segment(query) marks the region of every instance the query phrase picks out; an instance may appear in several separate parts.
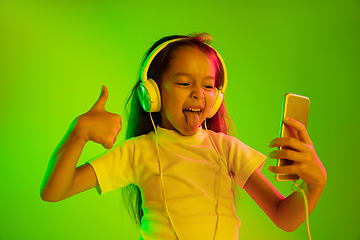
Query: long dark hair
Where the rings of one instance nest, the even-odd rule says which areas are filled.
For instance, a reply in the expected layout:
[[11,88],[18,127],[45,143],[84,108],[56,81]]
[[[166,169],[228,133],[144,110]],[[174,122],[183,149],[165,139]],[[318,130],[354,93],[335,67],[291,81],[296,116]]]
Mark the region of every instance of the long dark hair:
[[[174,59],[174,52],[179,49],[190,46],[204,52],[215,65],[219,71],[215,74],[215,87],[223,86],[224,80],[224,70],[220,61],[217,56],[216,51],[207,45],[211,43],[212,39],[209,34],[203,33],[204,34],[188,35],[189,36],[174,35],[165,37],[157,41],[146,53],[142,61],[141,66],[143,65],[146,59],[155,48],[165,42],[174,39],[180,38],[182,39],[171,43],[158,53],[150,65],[148,72],[148,78],[152,78],[159,84],[163,74],[167,71],[171,63],[171,60]],[[128,124],[126,132],[126,139],[128,139],[148,133],[154,130],[151,121],[149,113],[142,108],[137,95],[137,88],[141,82],[141,73],[140,71],[138,79],[126,103],[126,108],[128,116]],[[131,184],[122,188],[124,202],[130,215],[139,226],[141,226],[141,219],[143,215],[142,205],[141,190],[135,184]],[[208,129],[217,132],[221,132],[225,134],[230,134],[233,128],[232,122],[230,118],[223,102],[216,114],[211,118],[206,120]],[[152,114],[155,125],[159,125],[161,120],[160,112],[156,112]]]

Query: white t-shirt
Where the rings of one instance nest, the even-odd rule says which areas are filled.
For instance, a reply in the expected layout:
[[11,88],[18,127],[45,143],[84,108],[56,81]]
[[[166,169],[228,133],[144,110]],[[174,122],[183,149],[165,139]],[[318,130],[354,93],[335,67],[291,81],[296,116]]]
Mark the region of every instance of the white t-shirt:
[[[143,201],[142,206],[144,214],[141,222],[140,239],[164,239],[169,240],[178,238],[188,240],[213,239],[216,228],[216,239],[238,239],[238,230],[241,221],[236,217],[232,191],[232,176],[238,185],[243,188],[248,178],[257,168],[261,168],[265,160],[265,156],[233,137],[220,133],[205,130],[201,128],[192,136],[184,136],[177,132],[157,127],[159,145],[159,155],[156,146],[156,136],[154,132],[127,140],[95,159],[89,162],[95,170],[99,185],[99,193],[104,194],[132,183],[136,185],[141,189]],[[163,193],[163,188],[166,196],[166,204],[176,232],[176,236],[166,211]],[[216,207],[218,201],[218,224],[216,224],[217,214]],[[161,181],[159,158],[160,160],[163,181]],[[221,173],[219,165],[221,159]],[[212,142],[208,139],[210,135]]]

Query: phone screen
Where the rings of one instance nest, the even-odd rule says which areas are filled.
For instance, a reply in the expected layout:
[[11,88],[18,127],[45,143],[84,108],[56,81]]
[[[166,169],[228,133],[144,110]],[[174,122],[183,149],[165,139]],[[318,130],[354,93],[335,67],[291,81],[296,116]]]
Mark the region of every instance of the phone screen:
[[[282,113],[282,118],[287,117],[294,119],[301,123],[307,128],[309,109],[310,105],[310,101],[308,97],[303,96],[290,93],[287,93],[284,97],[284,101]],[[281,120],[280,137],[292,136],[291,137],[297,138],[296,131],[289,130],[287,126]],[[295,181],[299,179],[299,176],[295,174],[276,174],[275,177],[277,181]],[[293,161],[286,159],[277,159],[277,166],[292,165]],[[281,147],[278,149],[280,150],[283,148]]]

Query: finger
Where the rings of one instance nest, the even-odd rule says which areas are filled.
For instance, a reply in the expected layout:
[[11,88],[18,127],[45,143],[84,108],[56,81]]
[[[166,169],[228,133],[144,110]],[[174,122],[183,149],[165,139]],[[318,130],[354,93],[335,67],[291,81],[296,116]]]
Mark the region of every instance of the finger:
[[118,126],[117,124],[118,128],[118,132],[121,131],[122,127],[122,119],[120,115],[115,114],[117,118],[117,122]]
[[108,141],[104,144],[103,145],[105,148],[110,149],[112,148],[115,143],[117,139],[117,137],[121,129],[122,128],[115,128],[112,132],[112,137],[109,137]]
[[117,140],[117,134],[113,139],[112,145],[114,145]]
[[[284,129],[285,127],[284,131],[288,131],[288,132],[289,135],[287,136],[291,136],[293,138],[298,139],[298,135],[296,130],[290,126],[285,124],[286,123],[282,123],[284,124]],[[286,137],[286,132],[285,135]]]
[[100,110],[105,110],[105,105],[108,98],[108,92],[107,87],[103,85],[102,87],[102,91],[99,98],[96,103],[95,103],[91,109]]
[[103,143],[102,146],[107,149],[111,149],[113,147],[113,143],[109,143],[111,142],[107,143]]
[[121,116],[117,114],[111,113],[112,116],[114,121],[113,122],[112,128],[115,129],[116,133],[117,136],[118,134],[122,129],[122,120]]
[[269,143],[269,147],[280,147],[288,149],[292,149],[301,152],[306,152],[308,148],[308,146],[304,143],[297,139],[292,137],[283,137],[281,138],[277,138],[273,140]]
[[286,165],[288,166],[282,166],[278,167],[274,166],[269,166],[268,169],[270,171],[273,173],[278,174],[296,174],[296,166],[290,165]]
[[101,144],[104,148],[109,149],[111,149],[113,146],[115,142],[116,138],[117,137],[108,139],[107,140],[102,142]]
[[285,117],[287,118],[282,119],[284,120],[283,121],[286,125],[290,126],[296,130],[298,134],[299,140],[307,144],[311,144],[312,143],[309,136],[305,126],[299,122],[294,119]]
[[269,157],[275,159],[285,159],[290,160],[296,162],[304,162],[304,159],[306,159],[303,153],[298,152],[290,149],[285,149],[281,150],[277,150],[269,153]]

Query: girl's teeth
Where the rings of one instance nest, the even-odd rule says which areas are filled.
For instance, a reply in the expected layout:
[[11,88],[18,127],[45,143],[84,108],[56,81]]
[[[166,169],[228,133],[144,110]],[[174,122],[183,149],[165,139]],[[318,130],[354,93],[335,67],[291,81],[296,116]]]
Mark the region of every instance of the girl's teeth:
[[190,108],[187,110],[194,111],[200,111],[200,109],[194,109]]

